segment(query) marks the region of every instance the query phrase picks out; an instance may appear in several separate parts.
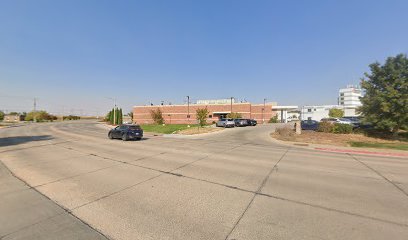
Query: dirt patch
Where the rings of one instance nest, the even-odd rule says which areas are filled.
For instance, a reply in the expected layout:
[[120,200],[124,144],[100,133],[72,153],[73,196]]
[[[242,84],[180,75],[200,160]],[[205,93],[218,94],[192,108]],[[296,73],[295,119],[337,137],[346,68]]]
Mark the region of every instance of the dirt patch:
[[294,134],[289,136],[287,135],[281,135],[278,133],[272,133],[271,136],[279,140],[286,141],[306,143],[317,144],[333,145],[340,146],[350,146],[350,142],[355,142],[378,143],[389,143],[408,144],[405,142],[388,140],[377,138],[369,137],[362,134],[341,134],[327,133],[311,131],[307,131],[303,130],[301,135]]
[[177,134],[188,135],[193,135],[207,133],[216,132],[224,130],[224,128],[206,127],[202,128],[192,127],[191,128],[182,130],[178,132],[177,133]]

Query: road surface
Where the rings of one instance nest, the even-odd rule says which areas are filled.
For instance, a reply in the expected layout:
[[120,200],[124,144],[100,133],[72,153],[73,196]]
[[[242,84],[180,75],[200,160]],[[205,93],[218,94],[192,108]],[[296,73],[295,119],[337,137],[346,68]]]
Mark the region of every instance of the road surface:
[[271,125],[233,129],[192,139],[184,139],[147,135],[143,141],[107,140],[107,131],[96,122],[79,121],[74,122],[32,124],[25,126],[0,130],[0,219],[0,239],[211,239],[259,240],[280,239],[408,239],[408,159],[323,152],[278,145],[270,141],[269,134],[273,129]]

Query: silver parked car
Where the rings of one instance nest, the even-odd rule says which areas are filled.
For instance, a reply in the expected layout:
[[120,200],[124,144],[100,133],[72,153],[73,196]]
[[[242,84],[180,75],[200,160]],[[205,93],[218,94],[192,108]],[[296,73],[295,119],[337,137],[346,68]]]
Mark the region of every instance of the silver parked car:
[[235,123],[233,119],[227,118],[229,119],[220,119],[216,124],[217,127],[223,127],[227,128],[228,127],[235,127]]

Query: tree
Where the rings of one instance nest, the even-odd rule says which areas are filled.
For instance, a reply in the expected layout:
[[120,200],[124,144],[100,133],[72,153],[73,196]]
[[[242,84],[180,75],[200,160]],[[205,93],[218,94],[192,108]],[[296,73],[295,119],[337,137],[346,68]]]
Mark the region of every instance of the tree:
[[4,120],[4,115],[6,114],[2,111],[0,111],[0,121]]
[[157,110],[153,110],[153,108],[150,112],[151,116],[153,120],[156,124],[164,124],[164,120],[163,117],[162,112],[158,107]]
[[278,116],[276,115],[271,118],[270,119],[268,122],[269,123],[278,123]]
[[344,115],[344,111],[341,109],[333,108],[329,110],[329,117],[336,118],[342,118]]
[[237,112],[231,112],[233,113],[228,113],[227,116],[227,118],[237,119],[238,118],[242,118],[242,114]]
[[38,121],[52,121],[57,119],[57,117],[50,114],[45,111],[41,110],[43,111],[34,111],[27,113],[27,115],[25,117],[25,121],[33,121],[34,119],[34,118]]
[[362,106],[359,110],[363,116],[363,121],[371,123],[376,129],[392,132],[394,136],[397,136],[399,129],[408,126],[408,61],[407,56],[403,54],[400,54],[395,57],[391,57],[387,58],[384,65],[377,62],[369,65],[371,73],[365,73],[365,78],[362,79],[361,83],[362,87],[365,91],[365,95],[361,98]]
[[196,111],[196,117],[198,121],[200,126],[202,126],[206,125],[206,123],[207,117],[209,112],[207,108],[203,108],[203,109],[198,108]]
[[133,121],[133,111],[132,111],[127,114],[131,119],[132,123]]

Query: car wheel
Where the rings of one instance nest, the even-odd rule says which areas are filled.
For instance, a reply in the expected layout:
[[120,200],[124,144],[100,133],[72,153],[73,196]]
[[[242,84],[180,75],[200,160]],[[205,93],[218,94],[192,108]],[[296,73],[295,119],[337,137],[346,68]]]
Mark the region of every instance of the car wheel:
[[109,139],[113,139],[112,133],[109,133],[108,136]]
[[122,135],[122,139],[123,141],[127,141],[128,139],[128,137],[126,133]]

